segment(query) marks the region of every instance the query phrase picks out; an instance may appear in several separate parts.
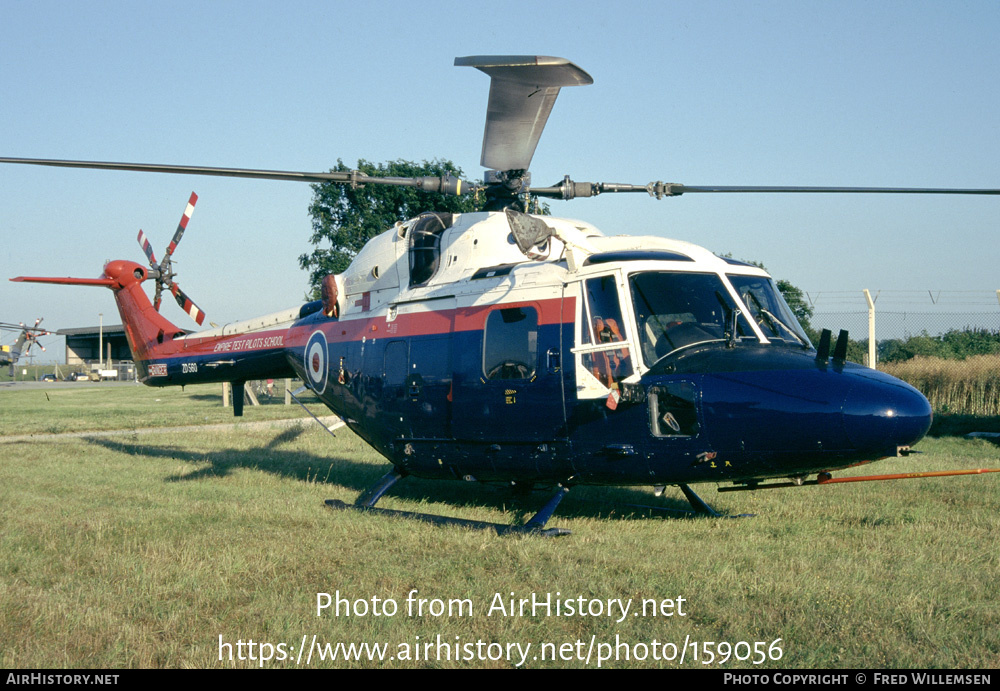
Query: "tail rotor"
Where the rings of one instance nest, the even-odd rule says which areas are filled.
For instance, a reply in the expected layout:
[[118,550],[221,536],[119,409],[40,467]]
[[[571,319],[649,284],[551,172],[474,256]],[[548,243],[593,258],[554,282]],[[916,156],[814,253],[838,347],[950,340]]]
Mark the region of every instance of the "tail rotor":
[[176,274],[173,270],[172,263],[172,257],[184,233],[192,215],[198,198],[197,194],[192,192],[184,212],[173,237],[166,250],[164,257],[161,262],[157,262],[150,242],[141,229],[137,238],[139,244],[149,261],[150,271],[148,276],[156,281],[153,307],[159,312],[162,297],[162,293],[165,287],[173,295],[178,305],[200,325],[204,322],[205,314],[180,288],[174,280]]

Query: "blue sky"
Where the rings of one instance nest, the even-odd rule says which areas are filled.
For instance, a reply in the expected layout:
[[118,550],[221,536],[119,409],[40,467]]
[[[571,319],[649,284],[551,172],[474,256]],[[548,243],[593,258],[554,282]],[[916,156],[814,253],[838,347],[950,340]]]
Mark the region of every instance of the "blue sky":
[[[578,180],[639,183],[939,186],[1000,187],[1000,2],[580,2],[568,3],[370,2],[0,2],[0,155],[311,170],[364,160],[450,158],[472,178],[481,176],[479,158],[489,78],[473,69],[452,67],[454,56],[482,54],[545,54],[569,58],[595,77],[593,86],[563,89],[531,165],[536,184],[552,184],[567,174]],[[107,258],[143,259],[134,237],[142,227],[162,255],[192,189],[201,199],[177,255],[180,285],[218,324],[274,311],[298,304],[307,286],[296,257],[310,249],[309,185],[0,165],[0,277],[23,274],[97,276]],[[846,290],[995,290],[1000,287],[1000,197],[696,195],[658,201],[635,194],[552,204],[554,214],[587,219],[608,233],[671,236],[765,264],[773,274],[811,292]],[[107,290],[17,284],[0,281],[0,321],[31,321],[42,315],[51,328],[86,326],[118,316]],[[194,326],[172,302],[164,313],[181,326]]]

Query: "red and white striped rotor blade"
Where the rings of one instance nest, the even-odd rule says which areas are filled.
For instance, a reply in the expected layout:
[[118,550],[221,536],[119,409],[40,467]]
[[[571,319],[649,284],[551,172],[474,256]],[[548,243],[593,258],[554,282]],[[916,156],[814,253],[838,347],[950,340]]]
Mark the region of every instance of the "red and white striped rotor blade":
[[142,249],[146,255],[150,263],[150,266],[154,266],[157,264],[151,244],[141,229],[140,228],[137,239]]
[[198,308],[191,300],[179,287],[176,283],[171,283],[170,288],[171,292],[174,296],[178,304],[184,311],[188,313],[190,317],[196,321],[198,325],[202,325],[205,318],[205,313]]
[[192,192],[189,199],[184,213],[173,238],[166,251],[168,256],[173,254],[177,245],[181,239],[192,214],[198,198],[196,193]]

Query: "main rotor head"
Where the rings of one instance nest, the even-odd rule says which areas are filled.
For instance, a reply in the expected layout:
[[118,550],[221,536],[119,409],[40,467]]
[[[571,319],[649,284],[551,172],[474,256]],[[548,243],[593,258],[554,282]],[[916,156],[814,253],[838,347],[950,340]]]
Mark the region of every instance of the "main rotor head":
[[468,56],[454,59],[455,66],[473,66],[491,77],[491,82],[480,164],[489,169],[485,175],[487,210],[497,210],[515,205],[527,192],[530,185],[529,167],[540,138],[561,88],[565,86],[590,85],[594,79],[578,66],[563,58],[547,56]]

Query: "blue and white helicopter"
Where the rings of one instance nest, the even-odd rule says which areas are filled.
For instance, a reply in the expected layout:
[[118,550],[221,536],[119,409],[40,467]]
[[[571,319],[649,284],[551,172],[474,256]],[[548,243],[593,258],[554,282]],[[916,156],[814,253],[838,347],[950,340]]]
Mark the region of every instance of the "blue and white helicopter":
[[[485,194],[488,210],[480,213],[426,213],[390,228],[364,246],[344,273],[325,277],[322,299],[278,314],[188,334],[158,314],[160,292],[166,288],[200,325],[204,315],[174,282],[169,261],[193,211],[193,196],[162,263],[140,235],[150,266],[121,260],[108,263],[99,279],[21,277],[13,280],[103,286],[113,289],[141,380],[149,386],[165,386],[297,376],[354,431],[388,460],[392,469],[352,505],[330,499],[331,508],[355,508],[508,532],[565,533],[545,526],[562,497],[576,485],[677,485],[698,514],[719,515],[689,488],[695,483],[726,483],[721,491],[859,480],[832,476],[839,469],[907,453],[930,429],[932,410],[922,393],[896,378],[846,361],[847,333],[834,341],[827,330],[814,347],[765,270],[716,255],[694,244],[655,237],[608,237],[586,222],[526,213],[527,194],[564,200],[606,193],[642,192],[658,198],[692,193],[763,192],[1000,194],[1000,190],[812,187],[735,187],[574,182],[568,177],[552,187],[531,187],[528,166],[560,88],[593,83],[590,75],[566,59],[541,56],[473,56],[456,59],[455,65],[475,67],[492,77],[481,163],[488,170],[481,185],[451,177],[375,178],[358,171],[315,173],[118,163],[2,158],[0,162],[365,185],[400,185],[445,194]],[[398,480],[408,476],[552,488],[551,500],[525,525],[509,526],[380,509],[374,505]],[[155,306],[141,285],[155,280]]]

